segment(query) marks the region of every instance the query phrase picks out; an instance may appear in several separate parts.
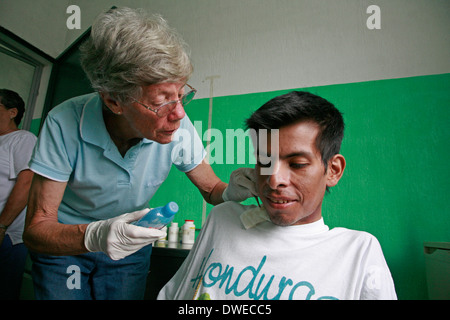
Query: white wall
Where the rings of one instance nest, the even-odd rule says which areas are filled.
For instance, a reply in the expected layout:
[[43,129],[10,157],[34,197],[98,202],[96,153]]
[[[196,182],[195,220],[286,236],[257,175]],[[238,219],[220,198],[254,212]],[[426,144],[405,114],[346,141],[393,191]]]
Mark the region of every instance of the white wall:
[[[146,8],[150,11],[161,13],[184,37],[191,48],[195,71],[190,82],[199,89],[199,97],[209,97],[209,82],[205,78],[215,75],[221,76],[215,80],[214,96],[229,95],[322,85],[445,73],[450,72],[450,1],[446,0],[338,0],[143,0],[75,0],[71,1],[51,0],[28,1],[24,0],[1,0],[0,5],[0,25],[28,41],[50,55],[56,57],[88,27],[99,12],[114,5]],[[68,30],[66,26],[66,8],[70,3],[80,6],[82,26],[81,30]],[[366,26],[367,15],[366,10],[370,4],[377,4],[381,10],[381,30],[369,30]]]
[[51,56],[55,57],[64,50],[64,41],[67,31],[65,27],[65,11],[70,0],[35,0],[0,0],[0,25]]

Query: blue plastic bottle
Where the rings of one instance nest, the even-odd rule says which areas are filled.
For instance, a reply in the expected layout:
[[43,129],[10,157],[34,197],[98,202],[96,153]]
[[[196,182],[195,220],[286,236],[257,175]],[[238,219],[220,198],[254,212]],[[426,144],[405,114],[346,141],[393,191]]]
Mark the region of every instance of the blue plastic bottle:
[[139,220],[132,223],[132,224],[143,227],[161,229],[168,224],[173,220],[174,216],[179,210],[178,204],[174,202],[170,202],[164,206],[155,208],[151,210]]

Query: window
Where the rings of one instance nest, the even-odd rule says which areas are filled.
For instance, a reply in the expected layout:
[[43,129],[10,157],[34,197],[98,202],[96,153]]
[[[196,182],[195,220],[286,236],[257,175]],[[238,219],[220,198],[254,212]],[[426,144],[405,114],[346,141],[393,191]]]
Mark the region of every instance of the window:
[[15,91],[21,96],[25,103],[25,113],[20,126],[21,129],[32,131],[37,134],[37,130],[40,124],[36,122],[37,128],[32,128],[33,115],[37,112],[39,118],[43,106],[37,107],[39,95],[43,104],[47,87],[49,72],[52,66],[51,59],[41,52],[4,29],[0,27],[0,88],[4,88]]

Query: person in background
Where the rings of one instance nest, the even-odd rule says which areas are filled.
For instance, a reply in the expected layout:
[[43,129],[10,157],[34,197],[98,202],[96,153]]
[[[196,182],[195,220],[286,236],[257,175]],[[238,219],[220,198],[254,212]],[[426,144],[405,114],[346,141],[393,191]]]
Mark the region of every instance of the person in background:
[[[197,92],[187,82],[193,70],[185,43],[161,16],[148,14],[141,9],[115,8],[99,15],[92,25],[90,38],[80,48],[82,66],[96,92],[70,99],[57,106],[49,112],[39,136],[35,151],[30,162],[30,169],[36,173],[31,188],[24,235],[33,262],[32,273],[36,299],[143,299],[153,242],[166,234],[160,230],[139,227],[129,223],[139,219],[149,211],[148,203],[168,175],[172,165],[184,173],[198,189],[206,201],[212,204],[222,203],[224,198],[240,201],[253,195],[231,179],[228,185],[219,179],[204,159],[206,153],[200,140],[184,109]],[[243,173],[234,174],[242,180]]]
[[16,92],[6,89],[0,89],[0,285],[0,300],[12,300],[19,299],[23,273],[28,252],[22,240],[28,195],[33,175],[28,165],[36,140],[36,136],[29,132],[18,128],[25,111],[25,105],[23,100]]
[[[344,157],[339,153],[344,131],[344,123],[341,113],[327,100],[307,92],[295,91],[272,99],[254,112],[246,122],[249,129],[255,130],[256,135],[252,136],[256,152],[256,191],[263,204],[261,208],[253,206],[247,206],[231,201],[217,206],[212,209],[202,230],[188,257],[174,276],[159,292],[158,299],[251,299],[256,300],[279,299],[300,299],[311,300],[334,299],[396,299],[394,283],[377,239],[369,233],[341,228],[329,229],[322,216],[322,203],[326,190],[336,185],[342,176],[346,163]],[[263,130],[274,130],[278,133],[278,140],[275,133],[267,138],[267,143],[261,143]]]

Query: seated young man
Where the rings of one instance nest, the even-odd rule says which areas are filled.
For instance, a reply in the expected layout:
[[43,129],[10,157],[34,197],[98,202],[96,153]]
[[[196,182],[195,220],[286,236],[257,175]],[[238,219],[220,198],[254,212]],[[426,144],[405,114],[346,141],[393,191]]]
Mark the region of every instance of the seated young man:
[[255,190],[263,204],[262,208],[227,202],[213,208],[195,244],[186,260],[174,276],[159,293],[158,299],[305,299],[309,300],[330,299],[396,299],[394,284],[379,243],[376,238],[368,233],[341,228],[329,229],[322,217],[322,200],[327,189],[336,185],[341,177],[345,167],[345,159],[339,152],[344,130],[342,114],[328,101],[311,93],[295,91],[270,100],[260,108],[246,121],[248,128],[256,130],[256,137],[262,136],[260,129],[278,129],[279,139],[267,139],[267,144],[254,142],[257,159],[255,170]]

